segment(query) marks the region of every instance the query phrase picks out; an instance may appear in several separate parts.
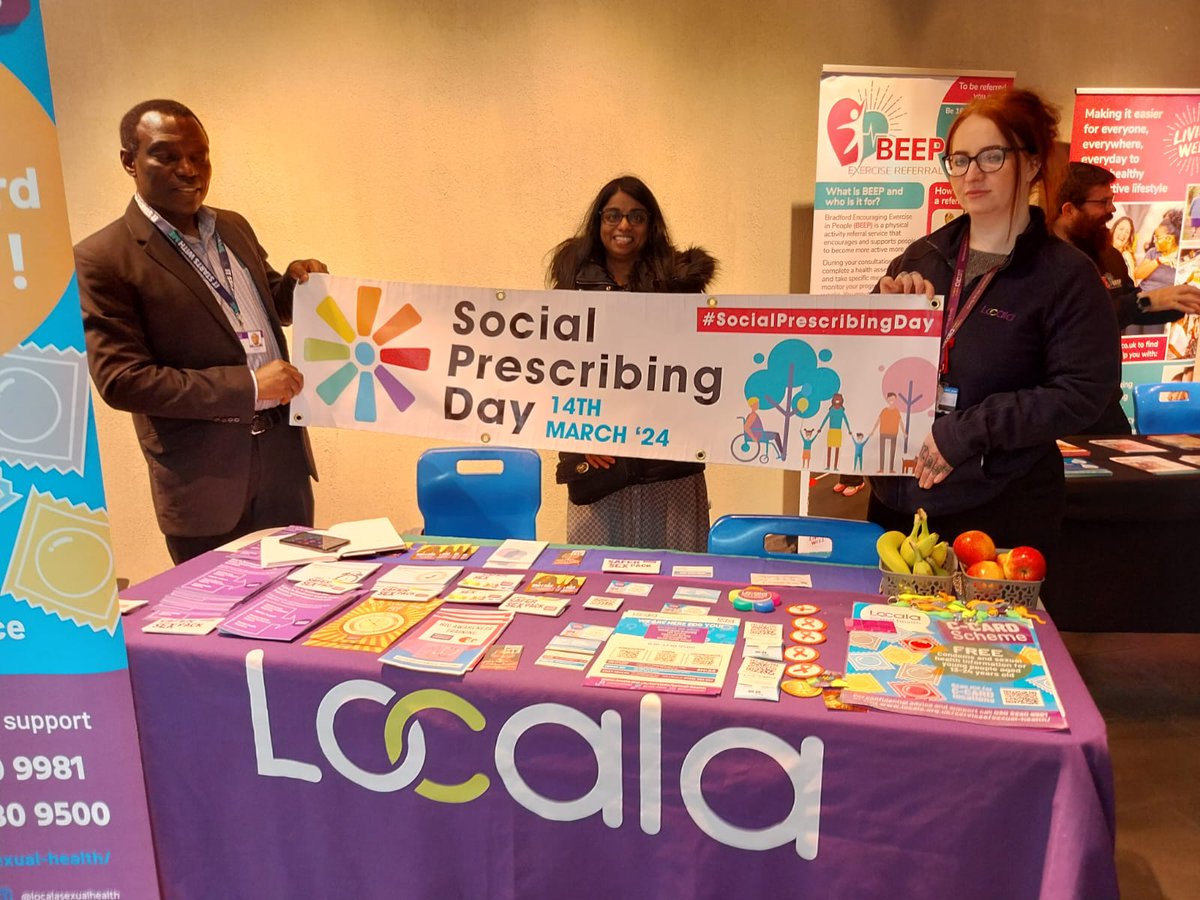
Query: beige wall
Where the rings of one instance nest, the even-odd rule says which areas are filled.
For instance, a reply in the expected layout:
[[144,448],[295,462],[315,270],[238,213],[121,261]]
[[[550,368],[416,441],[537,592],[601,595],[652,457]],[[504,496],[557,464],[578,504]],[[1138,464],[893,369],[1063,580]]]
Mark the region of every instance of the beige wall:
[[[822,63],[1017,70],[1018,80],[1063,105],[1067,124],[1074,86],[1186,86],[1192,50],[1179,16],[1140,21],[1136,49],[1119,48],[1135,13],[1129,3],[1012,1],[996,4],[854,0],[838,3],[701,0],[611,0],[601,3],[524,0],[259,0],[46,0],[43,9],[73,237],[78,241],[119,215],[132,191],[117,159],[116,123],[128,106],[153,95],[178,98],[202,116],[212,140],[215,175],[209,202],[246,213],[278,266],[303,254],[320,256],[335,272],[374,278],[514,288],[541,287],[547,250],[574,230],[597,187],[617,172],[635,172],[653,186],[678,241],[704,245],[723,262],[718,291],[777,293],[806,290],[808,213],[812,202],[818,78]],[[317,494],[319,524],[385,513],[402,529],[421,523],[414,501],[413,463],[426,441],[319,429],[313,436],[322,478]],[[145,470],[127,417],[100,405],[96,409],[119,574],[138,580],[169,564],[151,512]],[[781,476],[714,466],[710,479],[714,512],[783,510]],[[548,455],[541,537],[563,539],[565,510]],[[1093,27],[1070,38],[1077,16]]]

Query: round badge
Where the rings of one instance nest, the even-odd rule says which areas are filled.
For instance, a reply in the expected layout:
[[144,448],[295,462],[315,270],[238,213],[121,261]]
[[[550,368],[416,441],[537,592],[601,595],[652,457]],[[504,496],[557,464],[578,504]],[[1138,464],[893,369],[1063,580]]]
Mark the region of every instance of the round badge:
[[811,698],[821,696],[822,692],[822,688],[802,680],[785,680],[780,685],[780,689],[793,696],[803,698]]
[[796,630],[791,633],[791,640],[798,644],[819,644],[826,641],[826,637],[822,632],[807,630]]
[[820,619],[812,617],[800,617],[793,619],[792,626],[797,630],[820,631],[824,631],[827,627],[826,623]]
[[751,601],[742,598],[740,596],[732,598],[732,605],[735,610],[747,612],[752,610],[754,605]]
[[787,676],[791,678],[802,679],[814,678],[824,672],[824,667],[817,663],[813,662],[798,662],[787,666],[785,672]]
[[741,598],[755,602],[770,602],[772,610],[782,604],[782,598],[778,592],[757,587],[752,586],[748,586],[741,589],[737,592]]
[[812,647],[808,646],[793,646],[785,649],[783,654],[785,659],[790,662],[812,662],[819,658],[819,651]]
[[820,611],[820,607],[808,603],[792,604],[786,610],[789,615],[796,616],[810,616],[814,615]]
[[770,613],[774,611],[776,607],[774,602],[770,599],[753,602],[753,609],[755,612],[766,613]]

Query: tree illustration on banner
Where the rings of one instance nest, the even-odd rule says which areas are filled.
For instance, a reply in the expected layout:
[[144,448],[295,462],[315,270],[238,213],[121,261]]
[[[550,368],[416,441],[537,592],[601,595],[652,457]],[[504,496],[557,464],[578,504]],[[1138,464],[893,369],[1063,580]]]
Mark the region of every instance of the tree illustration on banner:
[[755,364],[766,366],[750,374],[745,381],[745,397],[758,397],[761,405],[768,405],[784,415],[782,441],[786,458],[791,419],[794,415],[806,420],[818,415],[824,402],[830,399],[841,388],[841,378],[835,369],[822,365],[829,362],[834,354],[828,349],[817,351],[808,343],[799,339],[788,339],[777,344],[766,357],[760,353],[753,357]]
[[916,385],[936,383],[936,372],[931,362],[919,357],[904,357],[891,364],[883,374],[881,389],[885,394],[894,393],[905,414],[903,452],[908,453],[912,413],[930,409],[935,399],[932,391],[918,391]]

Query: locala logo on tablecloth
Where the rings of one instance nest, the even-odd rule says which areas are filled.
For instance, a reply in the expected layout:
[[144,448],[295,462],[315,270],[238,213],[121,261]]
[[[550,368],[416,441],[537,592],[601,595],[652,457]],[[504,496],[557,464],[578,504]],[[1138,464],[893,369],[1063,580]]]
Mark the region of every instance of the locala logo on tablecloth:
[[[794,842],[797,854],[808,861],[817,858],[824,747],[820,737],[805,737],[799,751],[777,736],[758,729],[735,727],[717,730],[702,737],[687,752],[679,771],[679,790],[685,809],[698,828],[712,839],[740,850],[768,850]],[[572,707],[555,703],[539,703],[519,709],[504,722],[494,740],[495,769],[510,797],[527,810],[548,821],[578,821],[599,813],[609,829],[623,824],[623,725],[620,713],[610,709],[601,714],[599,723]],[[426,758],[426,736],[417,715],[425,709],[443,710],[460,719],[473,732],[483,732],[487,724],[484,715],[468,701],[446,690],[422,689],[400,697],[387,685],[362,678],[337,683],[324,694],[314,718],[319,747],[329,765],[349,782],[379,793],[399,791],[416,782],[415,794],[434,802],[460,804],[476,800],[491,787],[491,777],[478,772],[462,783],[444,784],[420,777]],[[792,808],[783,820],[761,829],[733,826],[714,811],[705,797],[702,779],[707,764],[727,750],[754,750],[774,761],[793,785]],[[597,770],[595,783],[577,799],[555,800],[540,794],[523,776],[516,760],[516,744],[529,730],[546,725],[565,727],[584,740],[594,754]],[[246,671],[258,774],[318,783],[325,773],[318,764],[282,757],[274,745],[265,685],[264,650],[251,650],[246,656]],[[645,694],[640,703],[638,727],[639,793],[639,823],[644,834],[658,834],[661,827],[662,700],[655,694]],[[391,707],[384,725],[384,740],[390,761],[398,764],[388,772],[369,772],[350,759],[339,742],[334,723],[339,710],[349,702],[366,700]]]

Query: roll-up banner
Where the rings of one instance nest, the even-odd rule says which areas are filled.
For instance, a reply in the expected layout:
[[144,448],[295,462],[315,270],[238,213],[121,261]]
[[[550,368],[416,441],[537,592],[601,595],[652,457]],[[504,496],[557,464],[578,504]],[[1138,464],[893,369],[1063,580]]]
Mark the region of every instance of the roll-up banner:
[[[1117,177],[1112,186],[1117,209],[1109,223],[1111,241],[1123,255],[1133,280],[1143,291],[1174,284],[1200,284],[1200,89],[1106,88],[1080,88],[1076,93],[1071,142],[1071,159],[1106,167]],[[1200,316],[1190,315],[1170,325],[1130,329],[1146,333],[1122,336],[1124,409],[1133,420],[1132,389],[1135,384],[1193,380],[1200,326]]]
[[154,898],[158,892],[87,372],[80,313],[39,4],[28,0],[1,0],[0,5],[0,333],[0,898]]
[[973,72],[826,65],[821,75],[812,251],[811,290],[815,293],[856,293],[870,291],[893,259],[915,240],[947,224],[961,212],[941,164],[947,131],[962,108],[974,99],[1011,87],[1014,76],[1012,72]]

